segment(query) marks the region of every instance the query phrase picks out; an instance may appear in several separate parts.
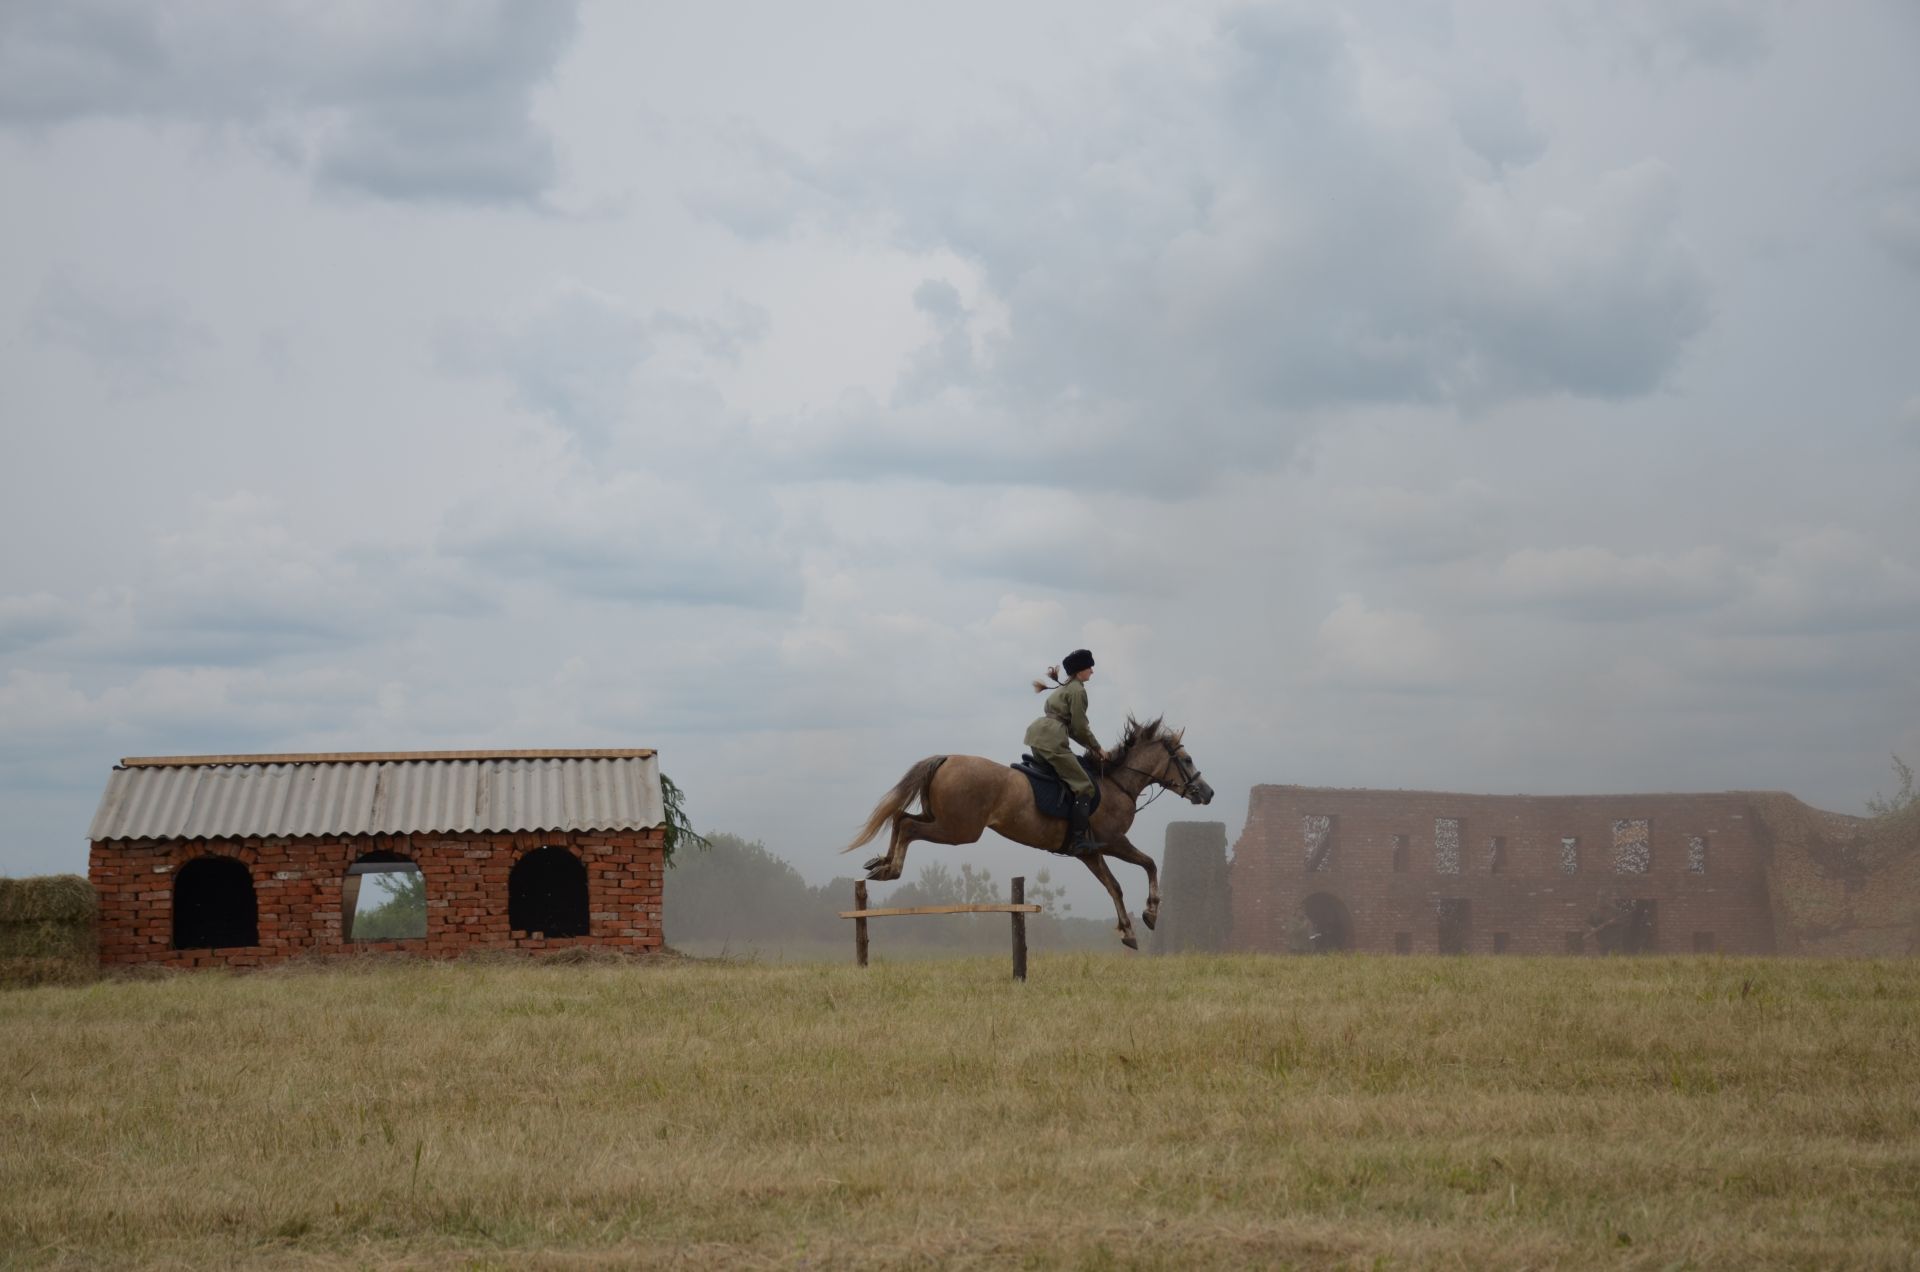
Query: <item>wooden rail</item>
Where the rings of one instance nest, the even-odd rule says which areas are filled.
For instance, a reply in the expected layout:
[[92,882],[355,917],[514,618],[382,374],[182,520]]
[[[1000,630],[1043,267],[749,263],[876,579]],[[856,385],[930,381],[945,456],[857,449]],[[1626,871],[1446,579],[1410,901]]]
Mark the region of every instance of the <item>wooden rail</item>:
[[993,903],[989,904],[964,904],[885,908],[861,909],[839,912],[839,918],[869,918],[920,915],[937,915],[967,913],[1037,913],[1042,911],[1042,906],[1030,904],[1014,904]]
[[854,884],[854,909],[838,913],[840,918],[855,920],[856,964],[865,968],[869,962],[869,939],[867,923],[870,918],[973,913],[1005,913],[1011,917],[1012,933],[1013,977],[1023,983],[1026,978],[1027,954],[1025,920],[1026,914],[1042,912],[1043,906],[1024,903],[1024,877],[1015,877],[1011,882],[1010,903],[977,903],[925,906],[868,908],[867,884],[863,881]]

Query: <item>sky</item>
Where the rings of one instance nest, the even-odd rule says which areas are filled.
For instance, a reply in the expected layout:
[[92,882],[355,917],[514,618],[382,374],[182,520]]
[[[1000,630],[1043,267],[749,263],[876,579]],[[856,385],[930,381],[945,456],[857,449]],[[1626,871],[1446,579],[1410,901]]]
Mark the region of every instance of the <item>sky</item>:
[[[1899,1],[1557,0],[1547,3],[624,4],[596,0],[8,1],[0,22],[0,874],[84,870],[87,826],[112,763],[129,754],[651,745],[703,826],[763,840],[817,883],[851,870],[837,850],[906,766],[929,753],[1015,757],[1038,704],[1027,683],[1076,646],[1095,651],[1091,721],[1110,740],[1129,714],[1168,717],[1220,796],[1204,811],[1167,797],[1143,812],[1133,840],[1157,855],[1169,820],[1220,819],[1236,837],[1256,782],[1537,793],[1784,789],[1827,809],[1860,812],[1920,735],[1920,8]],[[909,856],[1067,880],[1079,913],[1105,906],[1088,874],[1025,850],[989,845]]]

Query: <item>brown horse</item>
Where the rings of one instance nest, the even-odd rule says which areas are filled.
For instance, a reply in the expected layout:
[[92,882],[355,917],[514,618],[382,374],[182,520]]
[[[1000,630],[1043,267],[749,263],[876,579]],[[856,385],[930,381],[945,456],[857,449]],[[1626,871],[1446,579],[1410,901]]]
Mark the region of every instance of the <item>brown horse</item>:
[[[950,845],[974,844],[989,829],[1017,843],[1064,854],[1065,820],[1042,815],[1035,806],[1029,779],[1009,766],[980,756],[933,756],[914,764],[877,806],[847,851],[862,847],[891,822],[892,832],[888,853],[865,862],[869,880],[900,879],[908,846],[917,840]],[[1159,785],[1201,806],[1214,796],[1183,746],[1183,732],[1166,729],[1158,719],[1143,724],[1129,718],[1122,742],[1100,762],[1101,802],[1090,823],[1094,836],[1102,845],[1100,853],[1081,858],[1113,899],[1123,945],[1139,948],[1121,889],[1104,859],[1109,856],[1141,867],[1148,875],[1149,897],[1141,918],[1150,930],[1155,926],[1160,900],[1157,868],[1152,858],[1132,845],[1126,837],[1136,814],[1138,797],[1150,786]],[[918,814],[905,811],[917,799],[922,807]]]

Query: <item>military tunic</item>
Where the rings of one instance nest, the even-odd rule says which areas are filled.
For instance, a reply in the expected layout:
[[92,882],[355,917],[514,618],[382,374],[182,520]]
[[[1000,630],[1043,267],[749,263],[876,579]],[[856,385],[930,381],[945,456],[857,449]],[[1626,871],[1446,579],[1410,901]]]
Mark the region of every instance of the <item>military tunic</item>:
[[1045,703],[1043,715],[1031,724],[1025,735],[1025,744],[1034,755],[1048,761],[1076,795],[1092,796],[1094,784],[1070,749],[1069,738],[1096,752],[1100,746],[1087,721],[1088,695],[1084,681],[1070,680],[1050,694]]

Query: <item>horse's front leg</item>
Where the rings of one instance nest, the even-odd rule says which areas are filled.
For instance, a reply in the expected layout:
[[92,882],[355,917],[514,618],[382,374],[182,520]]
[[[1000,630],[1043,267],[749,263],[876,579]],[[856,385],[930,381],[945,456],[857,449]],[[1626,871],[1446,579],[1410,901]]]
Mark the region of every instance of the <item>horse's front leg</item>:
[[1118,928],[1124,945],[1131,949],[1138,949],[1138,944],[1119,884],[1106,864],[1103,856],[1097,853],[1080,858],[1106,889],[1115,904],[1118,921]]
[[1118,859],[1141,867],[1147,875],[1149,892],[1146,905],[1141,918],[1148,930],[1155,929],[1160,902],[1160,895],[1157,866],[1151,857],[1138,849],[1125,836],[1109,836],[1106,854]]

